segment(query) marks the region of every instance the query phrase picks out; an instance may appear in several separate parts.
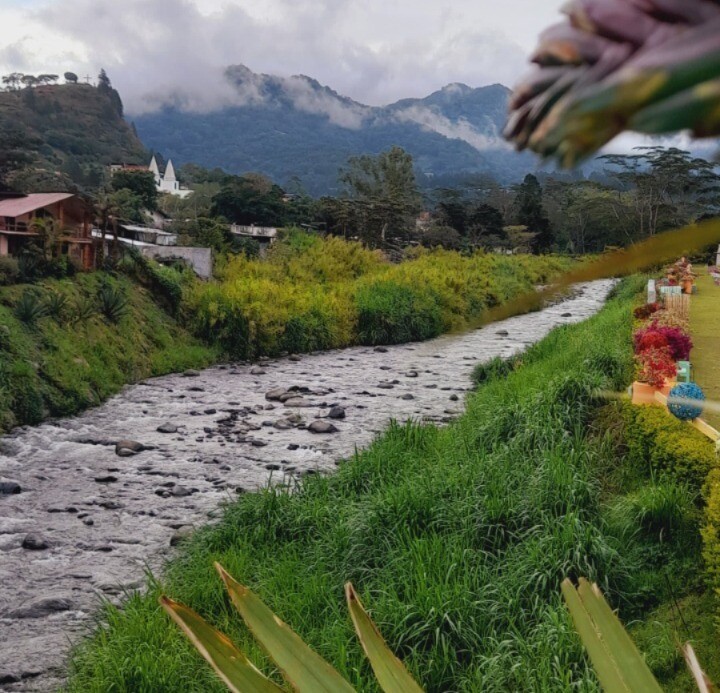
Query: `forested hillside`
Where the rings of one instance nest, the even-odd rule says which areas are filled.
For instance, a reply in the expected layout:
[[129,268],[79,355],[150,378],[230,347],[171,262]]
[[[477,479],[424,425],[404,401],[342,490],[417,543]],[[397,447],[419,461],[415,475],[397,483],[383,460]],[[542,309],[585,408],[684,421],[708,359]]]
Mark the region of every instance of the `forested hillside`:
[[0,181],[4,176],[13,187],[27,191],[38,190],[47,191],[97,187],[105,168],[112,162],[147,163],[148,154],[131,126],[125,121],[120,96],[107,79],[95,87],[89,84],[75,83],[30,87],[0,91]]

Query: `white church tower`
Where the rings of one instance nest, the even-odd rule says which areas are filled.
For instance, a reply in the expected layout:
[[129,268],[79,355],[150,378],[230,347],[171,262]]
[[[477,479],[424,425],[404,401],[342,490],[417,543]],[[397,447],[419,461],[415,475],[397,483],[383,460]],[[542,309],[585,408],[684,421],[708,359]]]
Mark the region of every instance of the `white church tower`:
[[161,175],[155,156],[153,156],[148,169],[154,175],[157,188],[160,193],[167,193],[181,197],[185,197],[191,194],[191,190],[181,188],[176,176],[172,160],[168,160],[164,174]]

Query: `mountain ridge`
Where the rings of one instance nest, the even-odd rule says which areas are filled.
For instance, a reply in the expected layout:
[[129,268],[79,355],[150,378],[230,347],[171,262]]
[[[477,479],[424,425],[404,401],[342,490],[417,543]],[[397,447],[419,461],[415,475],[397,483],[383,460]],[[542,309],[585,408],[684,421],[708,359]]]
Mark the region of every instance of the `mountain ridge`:
[[133,118],[141,139],[147,146],[180,164],[191,162],[211,168],[219,166],[231,173],[263,172],[282,185],[298,178],[312,194],[334,194],[338,192],[337,173],[351,155],[376,154],[394,145],[401,146],[413,155],[419,176],[426,179],[456,174],[489,174],[504,183],[513,182],[537,165],[531,156],[514,153],[501,137],[511,90],[499,84],[476,88],[453,82],[423,98],[405,98],[384,106],[367,106],[306,75],[286,77],[256,73],[243,65],[229,66],[225,73],[229,91],[225,102],[213,110],[193,112],[174,104]]

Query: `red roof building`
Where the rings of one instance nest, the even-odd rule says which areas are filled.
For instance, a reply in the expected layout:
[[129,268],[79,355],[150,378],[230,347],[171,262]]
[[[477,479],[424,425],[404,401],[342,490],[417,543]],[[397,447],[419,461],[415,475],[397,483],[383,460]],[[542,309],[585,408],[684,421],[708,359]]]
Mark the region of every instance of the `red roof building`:
[[94,261],[93,242],[91,233],[93,216],[91,207],[80,197],[71,193],[40,193],[26,194],[0,193],[0,256],[16,256],[30,243],[38,244],[41,239],[40,220],[49,219],[54,220],[58,233],[58,253],[68,256],[84,269],[91,269]]

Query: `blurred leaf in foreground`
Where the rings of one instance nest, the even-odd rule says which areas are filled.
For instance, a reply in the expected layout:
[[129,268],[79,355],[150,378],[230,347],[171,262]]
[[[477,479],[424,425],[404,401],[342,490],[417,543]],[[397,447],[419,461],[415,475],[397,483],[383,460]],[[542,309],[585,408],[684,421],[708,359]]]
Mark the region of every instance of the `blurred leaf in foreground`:
[[698,137],[720,135],[720,3],[713,0],[572,0],[563,8],[569,20],[544,32],[532,60],[539,68],[516,88],[511,103],[511,115],[505,134],[520,149],[529,148],[546,157],[554,157],[569,167],[591,155],[625,129],[656,135],[686,129]]

